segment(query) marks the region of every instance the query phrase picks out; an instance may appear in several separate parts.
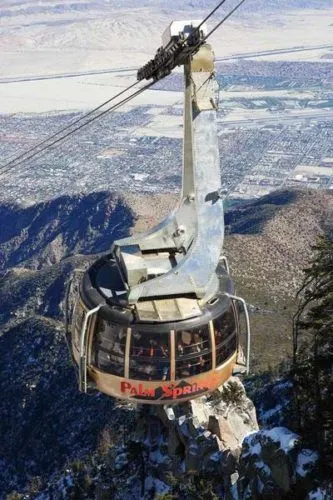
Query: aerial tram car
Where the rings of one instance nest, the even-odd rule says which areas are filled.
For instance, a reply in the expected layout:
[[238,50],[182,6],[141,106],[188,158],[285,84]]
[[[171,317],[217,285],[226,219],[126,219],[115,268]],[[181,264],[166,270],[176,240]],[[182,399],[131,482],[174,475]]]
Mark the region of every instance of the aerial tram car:
[[[166,219],[146,233],[115,241],[109,253],[98,260],[86,271],[80,283],[79,296],[74,308],[71,332],[73,357],[78,366],[80,391],[87,392],[94,389],[115,397],[150,404],[171,404],[184,402],[214,390],[226,381],[232,374],[240,354],[240,336],[244,333],[246,358],[245,367],[249,369],[250,331],[247,309],[244,300],[236,296],[226,260],[223,254],[224,225],[217,127],[218,85],[215,76],[214,55],[211,46],[205,43],[206,26],[200,21],[172,22],[162,37],[163,43],[155,58],[138,71],[138,79],[151,78],[156,80],[165,76],[177,65],[184,66],[184,129],[182,191],[179,205]],[[245,333],[241,331],[240,310],[245,313]]]

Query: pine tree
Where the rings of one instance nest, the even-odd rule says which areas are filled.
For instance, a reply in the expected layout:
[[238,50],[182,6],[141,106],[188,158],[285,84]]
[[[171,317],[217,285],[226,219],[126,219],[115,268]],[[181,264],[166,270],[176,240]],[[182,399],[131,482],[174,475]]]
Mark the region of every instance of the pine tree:
[[317,245],[313,247],[314,257],[309,268],[305,270],[305,277],[302,287],[298,293],[299,305],[297,312],[294,318],[293,345],[293,370],[298,419],[300,431],[311,446],[316,447],[320,453],[322,469],[332,473],[333,469],[333,320],[333,238],[326,236],[319,239]]

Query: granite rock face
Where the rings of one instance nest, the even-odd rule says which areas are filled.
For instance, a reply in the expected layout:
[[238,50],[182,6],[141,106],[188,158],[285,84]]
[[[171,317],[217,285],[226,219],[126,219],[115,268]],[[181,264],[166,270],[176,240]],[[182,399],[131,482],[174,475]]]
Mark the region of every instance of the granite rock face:
[[304,498],[312,483],[311,474],[315,467],[318,456],[316,452],[302,448],[300,436],[283,427],[275,427],[271,429],[264,429],[246,437],[243,443],[239,466],[240,474],[243,479],[239,487],[240,498],[251,498],[255,499],[266,498],[282,499],[294,494],[293,498]]
[[[150,428],[156,426],[156,417],[162,425],[160,432],[164,437],[163,446],[158,449],[159,456],[168,456],[170,460],[170,469],[163,468],[160,476],[158,466],[154,472],[159,480],[168,482],[168,474],[175,474],[177,469],[186,474],[209,474],[220,478],[221,484],[226,495],[232,495],[232,491],[238,478],[238,467],[242,449],[242,441],[249,434],[259,430],[254,405],[246,395],[243,385],[237,377],[232,377],[226,384],[209,397],[204,396],[182,405],[152,408],[146,411],[144,420],[141,420],[141,428],[137,437],[143,442],[149,442]],[[153,444],[156,454],[156,443]],[[153,469],[155,464],[150,463]]]
[[315,467],[318,456],[315,452],[302,448],[300,436],[283,427],[259,430],[255,408],[251,400],[247,397],[242,382],[237,377],[233,377],[209,397],[202,397],[182,405],[144,409],[140,417],[136,437],[146,447],[147,453],[146,471],[158,484],[162,483],[174,493],[173,487],[175,479],[181,482],[187,477],[204,477],[207,482],[214,481],[219,498],[244,500],[249,499],[264,499],[303,498],[313,485],[311,474]]

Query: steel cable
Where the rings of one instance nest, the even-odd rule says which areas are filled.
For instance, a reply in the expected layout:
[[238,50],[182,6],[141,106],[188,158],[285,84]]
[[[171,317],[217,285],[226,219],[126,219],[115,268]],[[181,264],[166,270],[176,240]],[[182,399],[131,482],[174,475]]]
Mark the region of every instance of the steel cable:
[[[8,173],[12,169],[33,158],[71,135],[97,119],[125,104],[152,86],[156,81],[151,82],[121,101],[103,111],[62,136],[57,138],[52,142],[39,149],[42,146],[82,121],[100,109],[125,93],[131,89],[139,83],[138,80],[131,85],[114,96],[89,112],[72,123],[64,127],[36,145],[3,165],[0,166],[0,178]],[[194,46],[189,55],[193,55],[217,29],[247,0],[241,0],[198,44]],[[222,0],[204,19],[197,28],[198,31],[202,25],[224,4],[226,0]]]
[[66,134],[58,138],[49,144],[48,144],[41,149],[24,158],[17,162],[13,165],[8,166],[7,170],[0,171],[0,178],[8,173],[11,169],[16,167],[27,161],[37,155],[38,155],[50,147],[65,139],[71,135],[84,127],[94,121],[100,118],[108,113],[113,111],[132,100],[154,84],[154,82],[151,82],[146,85],[142,87],[137,91],[109,108],[108,108],[77,127]]
[[[69,129],[111,102],[118,97],[119,97],[139,83],[137,80],[136,82],[112,97],[81,117],[64,127],[31,148],[17,156],[15,154],[5,160],[7,163],[0,165],[0,171],[15,162],[38,148],[47,142],[51,140],[63,132]],[[10,158],[14,158],[11,161]]]
[[196,29],[197,33],[199,31],[201,27],[216,11],[224,4],[226,0],[223,0],[209,13],[199,25]]
[[208,33],[200,43],[199,46],[203,44],[222,24],[233,15],[233,13],[247,0],[241,0],[223,19]]

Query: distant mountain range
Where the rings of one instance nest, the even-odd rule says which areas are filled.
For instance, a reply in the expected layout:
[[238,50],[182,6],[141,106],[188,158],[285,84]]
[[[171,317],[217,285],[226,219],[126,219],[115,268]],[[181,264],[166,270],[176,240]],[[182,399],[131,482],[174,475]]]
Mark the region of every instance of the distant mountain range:
[[[82,13],[95,12],[101,10],[106,13],[115,9],[122,10],[145,8],[150,7],[155,10],[174,11],[192,11],[205,10],[208,12],[218,4],[218,0],[175,0],[171,2],[167,0],[160,0],[157,4],[156,0],[81,0],[74,2],[71,0],[65,0],[61,2],[41,0],[37,3],[32,0],[5,0],[0,7],[0,16],[11,17],[26,14],[24,15],[51,14],[60,14],[80,12]],[[269,9],[316,9],[333,7],[331,0],[248,0],[240,11],[261,11]],[[223,8],[229,10],[237,3],[233,0],[229,0]]]

